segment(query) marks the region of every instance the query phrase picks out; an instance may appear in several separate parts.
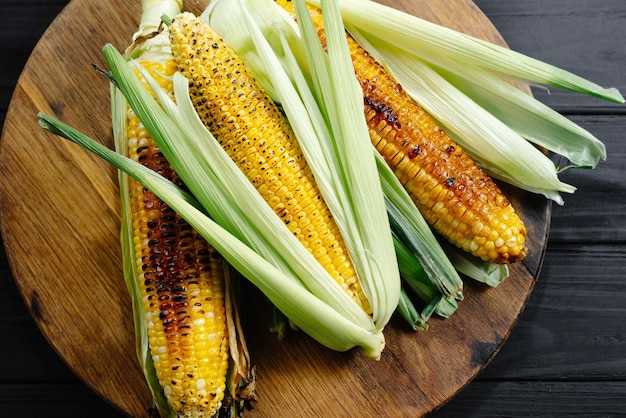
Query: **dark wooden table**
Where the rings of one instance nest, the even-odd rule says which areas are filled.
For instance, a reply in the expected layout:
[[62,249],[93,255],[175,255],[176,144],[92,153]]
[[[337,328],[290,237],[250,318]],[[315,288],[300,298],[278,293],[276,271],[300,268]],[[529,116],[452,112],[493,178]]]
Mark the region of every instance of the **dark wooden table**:
[[[573,196],[566,196],[565,207],[554,206],[549,242],[542,272],[525,310],[507,342],[486,369],[458,395],[433,415],[473,417],[532,416],[626,416],[626,133],[626,107],[559,91],[534,90],[537,97],[595,134],[606,144],[609,158],[593,171],[574,171],[563,173],[563,179],[580,187]],[[606,86],[614,86],[626,94],[626,1],[620,0],[474,0],[492,21],[512,48],[570,70]],[[73,375],[47,343],[33,322],[13,280],[5,253],[0,251],[0,328],[3,362],[0,368],[0,417],[116,417],[120,414],[96,396]],[[0,58],[0,124],[4,122],[12,91],[31,50],[46,28],[69,1],[65,0],[30,1],[18,0],[0,0]]]

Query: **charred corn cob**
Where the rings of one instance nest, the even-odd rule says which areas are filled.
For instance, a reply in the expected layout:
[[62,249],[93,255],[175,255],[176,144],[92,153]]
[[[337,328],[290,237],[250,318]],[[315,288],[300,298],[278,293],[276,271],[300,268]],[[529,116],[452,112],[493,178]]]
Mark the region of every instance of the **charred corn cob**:
[[170,38],[173,52],[179,71],[190,80],[190,95],[198,114],[208,128],[258,191],[292,232],[357,304],[370,314],[369,303],[361,287],[342,238],[330,212],[325,204],[288,122],[273,101],[264,91],[234,51],[209,27],[200,19],[187,12],[175,17],[170,28]]
[[[484,260],[499,263],[514,262],[525,257],[527,250],[525,243],[526,229],[510,202],[493,181],[436,123],[419,105],[408,96],[386,70],[353,39],[348,36],[348,42],[356,76],[363,90],[365,115],[373,145],[384,158],[406,189],[428,223],[450,242]],[[323,45],[324,39],[322,13],[317,9],[310,7],[311,16]],[[281,6],[293,13],[292,1],[278,0]]]
[[[224,398],[229,356],[228,334],[226,325],[224,265],[221,256],[211,247],[178,215],[152,193],[133,179],[130,190],[134,207],[133,224],[138,274],[140,280],[152,357],[157,374],[171,408],[180,416],[214,416]],[[129,109],[128,133],[129,157],[175,182],[181,183],[176,175],[133,112]],[[171,75],[177,69],[171,60],[164,66],[158,63],[150,65],[149,70],[154,74]],[[162,83],[167,83],[166,79],[159,77]]]
[[[130,244],[124,256],[134,263],[134,273],[127,273],[127,280],[134,280],[135,300],[143,309],[134,309],[145,316],[145,327],[151,359],[158,385],[147,375],[153,393],[157,394],[156,403],[162,415],[182,417],[210,417],[223,413],[230,415],[239,411],[244,402],[254,398],[254,372],[250,370],[247,352],[239,321],[226,263],[219,253],[212,247],[179,215],[152,192],[130,177],[121,177],[122,192],[126,194],[124,211]],[[136,61],[166,91],[173,97],[172,75],[177,71],[175,62],[156,39],[164,39],[168,48],[167,35],[161,32],[160,15],[181,9],[182,2],[167,0],[143,0],[142,23],[126,53],[128,57],[134,56]],[[114,122],[126,125],[124,129],[116,129],[116,148],[128,157],[182,187],[182,182],[132,109],[123,101],[115,100],[119,96],[114,88]],[[139,70],[135,67],[135,75],[146,84]],[[125,117],[118,117],[124,111]]]

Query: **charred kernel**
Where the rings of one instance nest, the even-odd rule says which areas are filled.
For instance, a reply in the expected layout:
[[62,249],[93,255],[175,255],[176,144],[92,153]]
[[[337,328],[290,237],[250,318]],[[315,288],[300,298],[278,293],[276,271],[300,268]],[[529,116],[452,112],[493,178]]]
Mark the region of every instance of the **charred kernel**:
[[186,308],[188,307],[188,303],[183,301],[179,301],[181,300],[177,301],[176,302],[173,306],[174,309],[177,310],[181,310],[182,308]]
[[409,159],[413,159],[419,155],[421,151],[421,147],[418,143],[417,145],[413,145],[410,149],[407,156],[408,156]]

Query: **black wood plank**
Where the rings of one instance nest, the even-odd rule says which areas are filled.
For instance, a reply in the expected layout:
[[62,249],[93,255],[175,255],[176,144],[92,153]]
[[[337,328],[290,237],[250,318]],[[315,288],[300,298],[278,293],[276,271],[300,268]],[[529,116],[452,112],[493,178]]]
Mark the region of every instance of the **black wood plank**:
[[626,282],[623,276],[626,251],[625,246],[561,244],[549,246],[541,275],[531,295],[524,312],[506,344],[479,377],[479,379],[519,380],[594,379],[610,378],[626,381],[626,322],[620,319],[626,317]]
[[123,416],[120,412],[98,397],[84,385],[78,382],[69,384],[8,384],[0,386],[0,404],[1,416],[5,418],[16,418],[20,417],[39,418],[114,418]]
[[45,30],[62,9],[70,1],[64,0],[30,1],[15,0],[9,1],[0,1],[0,16],[2,16],[2,35],[0,45],[0,56],[2,60],[2,72],[0,78],[0,110],[2,114],[0,120],[0,126],[4,121],[4,116],[17,80],[33,48]]
[[541,417],[559,418],[564,417],[581,417],[592,418],[621,417],[625,414],[624,410],[626,395],[626,382],[602,381],[592,383],[577,381],[549,381],[547,382],[474,382],[448,404],[431,415],[432,418],[449,418],[460,417],[464,418]]
[[562,194],[565,201],[564,206],[553,205],[552,220],[549,242],[589,243],[594,242],[626,243],[626,142],[623,135],[626,130],[626,118],[615,116],[574,116],[572,120],[592,133],[605,144],[607,151],[607,161],[601,161],[595,170],[571,169],[561,175],[562,180],[579,188],[574,194]]

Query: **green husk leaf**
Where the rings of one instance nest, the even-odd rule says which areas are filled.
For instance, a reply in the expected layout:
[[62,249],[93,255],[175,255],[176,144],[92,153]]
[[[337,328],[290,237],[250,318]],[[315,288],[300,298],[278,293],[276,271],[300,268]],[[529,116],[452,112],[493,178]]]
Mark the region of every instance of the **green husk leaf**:
[[[406,286],[412,289],[415,294],[424,302],[428,303],[429,310],[420,314],[422,319],[429,318],[432,313],[430,309],[440,316],[446,318],[453,314],[458,307],[456,295],[445,297],[433,283],[433,282],[419,262],[415,254],[402,244],[394,233],[394,240],[398,262],[403,280]],[[402,302],[406,305],[411,301],[409,300]]]
[[141,57],[143,59],[154,62],[163,62],[171,56],[167,31],[161,31],[162,16],[176,16],[182,9],[183,5],[181,0],[142,0],[142,14],[140,23],[138,28],[132,37],[132,42],[125,52],[125,56],[129,59]]
[[402,185],[381,156],[376,152],[376,157],[380,176],[384,191],[387,205],[387,210],[393,230],[399,241],[413,253],[428,276],[439,291],[447,297],[462,299],[463,283],[457,272],[446,256],[436,237]]
[[[325,25],[328,60],[324,66],[321,56],[309,55],[309,68],[315,68],[320,75],[318,90],[321,94],[318,101],[326,111],[333,138],[327,146],[328,150],[335,150],[337,157],[336,172],[341,173],[342,186],[339,190],[348,193],[340,199],[343,204],[351,206],[349,212],[353,217],[347,225],[356,225],[355,231],[342,230],[354,244],[349,246],[351,256],[360,274],[361,283],[374,309],[374,322],[386,325],[397,305],[400,288],[400,280],[389,223],[386,213],[386,206],[362,105],[362,92],[354,76],[354,70],[337,1],[322,0],[322,12]],[[321,51],[320,42],[309,16],[304,0],[296,0],[296,11],[301,26],[309,21],[308,29],[302,32],[306,52],[314,50]]]
[[472,255],[454,246],[447,242],[441,241],[442,247],[457,271],[469,278],[488,285],[492,287],[496,287],[509,277],[510,272],[507,264],[490,263]]
[[604,144],[588,131],[519,89],[495,76],[472,68],[457,69],[453,72],[435,68],[441,75],[480,106],[489,112],[527,140],[547,150],[563,156],[579,167],[595,168],[600,160],[606,160],[606,150]]
[[398,313],[405,319],[414,330],[421,329],[427,330],[428,326],[427,322],[428,318],[424,318],[417,310],[411,301],[404,288],[401,288],[401,294],[397,309]]

